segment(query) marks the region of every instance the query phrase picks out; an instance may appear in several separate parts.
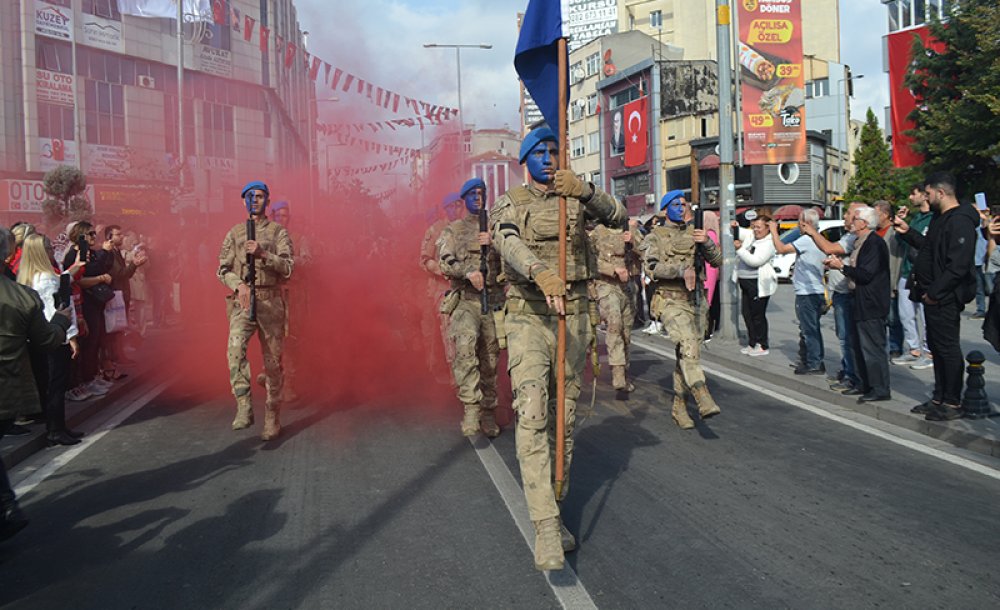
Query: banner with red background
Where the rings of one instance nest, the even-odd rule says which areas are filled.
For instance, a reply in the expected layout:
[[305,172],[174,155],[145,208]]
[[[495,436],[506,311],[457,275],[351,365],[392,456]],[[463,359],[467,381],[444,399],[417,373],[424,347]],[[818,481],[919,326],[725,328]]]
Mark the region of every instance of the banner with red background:
[[905,134],[906,130],[914,129],[915,123],[907,118],[916,107],[916,102],[912,93],[905,83],[906,77],[912,63],[912,49],[915,37],[919,36],[925,47],[929,47],[940,53],[944,48],[941,43],[932,39],[928,28],[924,26],[890,34],[887,37],[890,89],[891,118],[893,162],[896,167],[909,167],[920,165],[924,159],[912,149],[913,138]]
[[741,89],[744,130],[744,164],[772,164],[807,161],[804,77],[802,70],[802,35],[801,0],[738,0],[739,39],[737,54],[742,84]]

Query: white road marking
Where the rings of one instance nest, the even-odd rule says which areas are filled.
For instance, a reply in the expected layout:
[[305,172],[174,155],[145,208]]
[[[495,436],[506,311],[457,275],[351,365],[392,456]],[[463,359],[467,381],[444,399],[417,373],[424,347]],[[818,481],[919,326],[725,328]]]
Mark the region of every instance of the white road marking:
[[[530,519],[526,502],[522,489],[492,444],[481,435],[469,440],[508,509],[515,523],[532,552],[534,552],[534,526]],[[563,608],[572,609],[597,609],[595,603],[571,566],[567,562],[563,570],[545,572],[546,579]]]
[[71,447],[62,452],[27,477],[14,487],[15,494],[20,498],[71,461],[88,448],[99,441],[107,433],[154,399],[166,389],[172,381],[166,381],[133,399],[134,394],[122,401],[126,403],[124,407],[109,417],[94,430],[82,439],[80,444]]
[[[793,392],[787,389],[772,389],[760,384],[721,370],[710,365],[703,364],[702,368],[716,377],[729,381],[789,405],[890,442],[995,479],[1000,481],[1000,471],[956,454],[929,446],[923,443],[912,441],[857,421],[832,413],[828,409],[812,405],[782,393]],[[643,341],[633,341],[633,343],[644,349],[672,360],[676,357],[672,350],[667,350]]]

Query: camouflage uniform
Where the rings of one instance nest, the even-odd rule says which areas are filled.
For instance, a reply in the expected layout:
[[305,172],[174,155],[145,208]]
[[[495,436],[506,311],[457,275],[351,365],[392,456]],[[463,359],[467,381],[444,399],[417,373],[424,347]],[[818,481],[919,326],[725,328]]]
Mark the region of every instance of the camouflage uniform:
[[489,302],[489,311],[483,315],[481,304],[481,292],[474,288],[465,275],[480,270],[481,247],[478,240],[479,228],[478,216],[470,214],[449,224],[442,233],[437,243],[440,260],[440,270],[451,281],[451,290],[462,295],[450,315],[448,336],[455,350],[451,364],[454,381],[458,389],[458,396],[466,409],[461,429],[466,436],[473,436],[480,427],[487,436],[494,437],[500,433],[495,421],[497,366],[500,348],[497,337],[493,311],[503,305],[504,295],[497,278],[500,267],[499,255],[493,247],[489,248],[488,265],[489,271],[484,279]]
[[[679,426],[686,429],[695,426],[686,410],[686,395],[694,396],[703,419],[716,414],[720,411],[705,386],[705,377],[700,364],[700,349],[702,338],[698,329],[705,329],[708,307],[703,287],[704,273],[695,282],[700,293],[698,312],[694,305],[694,294],[685,288],[684,271],[694,265],[695,242],[692,235],[693,224],[677,225],[668,222],[666,226],[656,226],[645,238],[639,249],[647,275],[652,278],[655,286],[650,308],[652,318],[660,320],[675,345],[676,365],[673,377],[675,395],[673,417]],[[718,268],[722,261],[722,253],[710,238],[700,248],[706,263]]]
[[[615,269],[626,268],[630,278],[638,274],[634,246],[626,248],[622,230],[599,225],[589,235],[596,261],[597,275],[593,283],[593,296],[596,300],[600,318],[607,325],[605,338],[608,355],[608,362],[612,370],[613,385],[617,389],[630,391],[635,388],[627,381],[628,357],[631,331],[634,320],[634,306],[631,291],[631,282],[622,282]],[[633,243],[639,233],[633,232]]]
[[444,345],[445,360],[450,364],[454,358],[447,330],[447,317],[438,314],[442,296],[447,289],[447,285],[442,276],[437,251],[437,242],[443,230],[448,224],[447,219],[439,219],[428,228],[422,240],[420,251],[420,266],[429,274],[427,282],[427,300],[433,306],[428,315],[421,316],[421,329],[427,348],[428,368],[434,372],[438,362],[439,346]]
[[265,428],[263,436],[274,437],[281,426],[277,419],[283,388],[282,356],[286,319],[286,308],[281,286],[291,277],[293,266],[293,246],[287,230],[281,225],[266,219],[257,219],[256,224],[256,240],[265,253],[264,258],[256,258],[256,322],[249,321],[249,312],[242,309],[236,297],[236,291],[247,275],[245,245],[247,240],[245,223],[238,224],[227,233],[221,249],[217,274],[221,282],[233,292],[227,296],[227,313],[229,320],[229,336],[227,353],[232,391],[237,401],[237,417],[233,424],[234,429],[244,428],[253,423],[250,369],[246,355],[248,342],[255,331],[259,331],[263,355],[267,391]]
[[626,209],[612,197],[596,189],[586,202],[567,197],[567,258],[565,400],[565,480],[561,497],[556,499],[553,486],[555,441],[557,328],[559,315],[547,305],[545,296],[533,280],[542,270],[558,272],[559,198],[554,192],[543,192],[532,185],[514,188],[496,202],[490,218],[494,243],[503,261],[505,277],[511,285],[507,295],[505,323],[509,358],[509,371],[514,392],[514,407],[518,415],[515,439],[522,480],[531,520],[537,524],[560,516],[558,504],[568,492],[568,475],[572,458],[576,402],[580,393],[580,380],[591,335],[588,311],[587,284],[592,275],[587,263],[588,245],[584,224],[588,216],[599,222],[620,225],[627,215]]

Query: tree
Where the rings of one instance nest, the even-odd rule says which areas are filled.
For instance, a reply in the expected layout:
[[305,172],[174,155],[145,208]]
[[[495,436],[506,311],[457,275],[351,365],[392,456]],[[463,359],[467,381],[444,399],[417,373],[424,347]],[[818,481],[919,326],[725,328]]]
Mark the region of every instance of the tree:
[[997,166],[1000,158],[1000,40],[996,33],[1000,17],[1000,7],[995,0],[964,0],[948,3],[947,20],[942,23],[935,18],[929,25],[931,35],[939,44],[924,45],[919,37],[915,37],[913,51],[914,60],[906,81],[917,101],[917,107],[908,117],[915,122],[915,129],[906,132],[915,138],[914,149],[925,156],[924,172],[949,171],[958,179],[960,196],[971,199],[971,193],[984,191],[991,202],[1000,201],[1000,173]]
[[845,201],[862,201],[869,204],[879,199],[894,200],[896,197],[891,156],[873,111],[869,108],[866,115],[866,120],[860,135],[860,141],[854,156],[855,173],[851,178],[844,196]]
[[43,179],[45,192],[49,197],[42,204],[44,222],[50,227],[66,221],[77,221],[89,218],[92,212],[89,202],[82,195],[86,188],[86,178],[82,171],[72,166],[61,165],[46,173]]

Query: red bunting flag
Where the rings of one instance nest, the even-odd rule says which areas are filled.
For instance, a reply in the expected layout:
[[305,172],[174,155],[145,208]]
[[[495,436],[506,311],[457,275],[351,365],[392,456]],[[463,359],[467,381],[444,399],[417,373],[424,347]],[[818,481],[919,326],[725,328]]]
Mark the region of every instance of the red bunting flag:
[[259,43],[260,49],[262,53],[267,53],[269,44],[270,33],[270,29],[261,24],[259,30]]
[[232,30],[236,32],[240,32],[242,17],[240,12],[236,7],[231,7],[231,26]]
[[226,25],[225,4],[224,0],[213,0],[212,4],[213,22],[218,25]]
[[244,15],[244,32],[243,32],[245,41],[249,42],[252,37],[254,28],[256,24],[256,20],[248,15]]
[[284,61],[286,69],[292,66],[297,48],[295,44],[291,42],[287,42],[285,54],[285,61]]
[[335,68],[333,77],[330,83],[330,87],[335,90],[337,87],[341,77],[343,75],[343,71],[339,68]]
[[309,71],[309,75],[310,79],[314,81],[317,79],[318,73],[320,67],[323,62],[319,57],[312,57],[312,65]]

